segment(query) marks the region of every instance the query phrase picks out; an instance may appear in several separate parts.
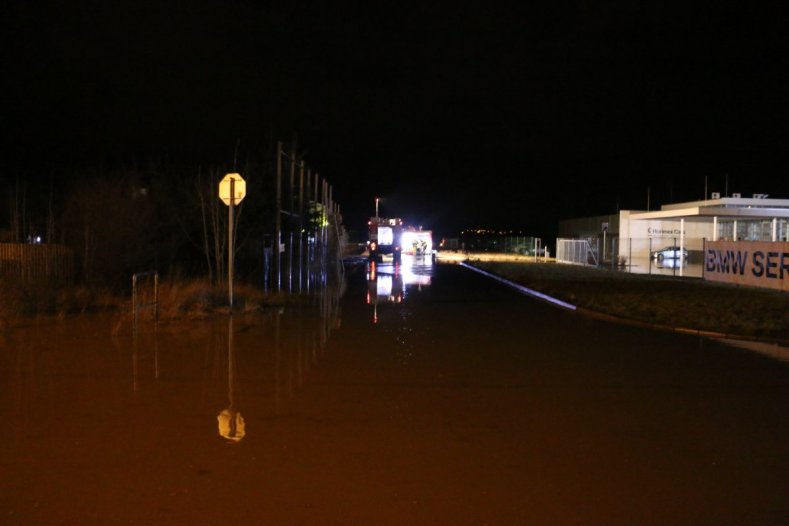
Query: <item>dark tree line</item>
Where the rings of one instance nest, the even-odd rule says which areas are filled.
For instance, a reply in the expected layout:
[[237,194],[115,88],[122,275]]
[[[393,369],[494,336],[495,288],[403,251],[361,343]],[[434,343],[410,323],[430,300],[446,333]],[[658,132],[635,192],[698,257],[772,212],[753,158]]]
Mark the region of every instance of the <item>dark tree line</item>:
[[0,241],[18,243],[38,242],[61,244],[73,249],[78,281],[116,288],[126,287],[132,273],[154,269],[165,275],[185,277],[207,277],[215,284],[224,278],[228,238],[227,225],[227,207],[218,199],[218,182],[227,173],[240,172],[247,182],[247,196],[236,208],[236,274],[239,278],[254,281],[261,270],[264,248],[274,231],[274,200],[276,184],[273,155],[269,150],[259,153],[236,154],[232,160],[224,164],[194,165],[157,160],[140,163],[121,163],[111,166],[88,166],[60,168],[43,177],[20,170],[4,174],[2,190],[7,204],[7,217],[0,217]]

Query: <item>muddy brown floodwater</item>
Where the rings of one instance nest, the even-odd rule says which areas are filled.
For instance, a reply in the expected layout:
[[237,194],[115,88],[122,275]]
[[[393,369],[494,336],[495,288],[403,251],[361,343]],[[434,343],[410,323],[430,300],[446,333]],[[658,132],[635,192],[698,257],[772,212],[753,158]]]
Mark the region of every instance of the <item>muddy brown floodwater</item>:
[[696,525],[789,524],[789,365],[758,354],[685,335],[659,333],[588,320],[531,300],[460,267],[424,264],[395,270],[390,266],[349,270],[345,296],[329,292],[298,307],[260,314],[153,326],[143,323],[136,338],[112,316],[94,315],[58,320],[38,320],[0,334],[0,413],[6,426],[0,440],[0,524],[405,524]]

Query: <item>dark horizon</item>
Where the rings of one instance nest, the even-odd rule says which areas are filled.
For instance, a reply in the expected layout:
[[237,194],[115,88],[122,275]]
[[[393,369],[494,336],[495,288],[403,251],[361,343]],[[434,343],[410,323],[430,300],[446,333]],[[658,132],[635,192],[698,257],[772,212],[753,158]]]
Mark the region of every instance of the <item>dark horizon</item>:
[[701,199],[707,191],[761,193],[789,199],[786,112],[782,96],[787,89],[780,30],[770,13],[718,7],[713,12],[634,6],[624,2],[606,7],[572,5],[522,6],[514,10],[449,11],[423,6],[413,10],[371,6],[354,11],[202,1],[144,8],[131,3],[46,7],[11,1],[3,10],[3,102],[4,130],[2,175],[7,187],[18,176],[32,184],[68,173],[73,166],[141,163],[162,158],[186,166],[230,165],[236,152],[262,160],[276,139],[289,143],[294,135],[309,166],[331,181],[348,229],[360,229],[374,212],[373,197],[381,197],[381,215],[397,216],[448,236],[467,228],[515,229],[550,238],[561,219],[611,213],[619,209],[643,209],[667,203]]

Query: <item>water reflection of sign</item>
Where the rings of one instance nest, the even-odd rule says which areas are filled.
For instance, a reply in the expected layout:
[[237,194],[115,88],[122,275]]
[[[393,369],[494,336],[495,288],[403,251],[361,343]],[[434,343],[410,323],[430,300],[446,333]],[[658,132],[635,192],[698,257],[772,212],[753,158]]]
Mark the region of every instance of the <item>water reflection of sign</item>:
[[223,437],[233,442],[239,442],[245,435],[245,423],[241,414],[229,408],[220,412],[217,417],[219,434]]

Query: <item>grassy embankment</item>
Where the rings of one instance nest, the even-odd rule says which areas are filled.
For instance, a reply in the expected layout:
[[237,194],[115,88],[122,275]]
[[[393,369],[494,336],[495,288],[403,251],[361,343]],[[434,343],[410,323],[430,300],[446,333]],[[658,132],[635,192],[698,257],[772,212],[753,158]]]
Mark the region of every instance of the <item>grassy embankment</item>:
[[[129,294],[119,294],[103,289],[84,287],[71,287],[56,289],[46,286],[17,285],[0,281],[0,327],[8,325],[21,318],[39,315],[53,315],[62,316],[88,312],[109,311],[125,315],[131,312],[131,299]],[[159,316],[161,320],[205,318],[212,315],[229,312],[227,286],[212,286],[201,280],[165,281],[159,284]],[[294,300],[283,294],[266,293],[256,287],[241,284],[234,287],[234,311],[247,313],[285,304]]]
[[676,328],[683,328],[789,341],[789,293],[713,283],[694,278],[680,278],[642,275],[551,263],[541,263],[474,261],[474,265],[500,276],[589,310],[625,319]]

